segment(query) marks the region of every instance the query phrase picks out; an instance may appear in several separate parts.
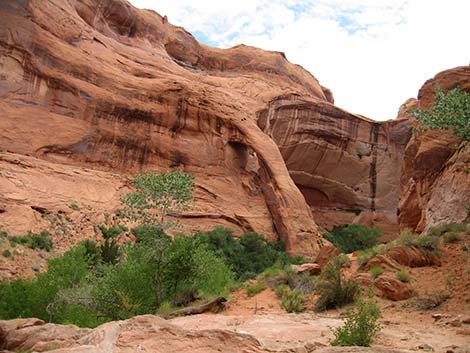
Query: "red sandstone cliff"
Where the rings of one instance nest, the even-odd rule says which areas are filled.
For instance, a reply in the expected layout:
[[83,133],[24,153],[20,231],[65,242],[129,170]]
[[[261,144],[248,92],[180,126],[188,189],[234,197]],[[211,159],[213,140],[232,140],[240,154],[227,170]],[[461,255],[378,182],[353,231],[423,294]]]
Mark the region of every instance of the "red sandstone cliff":
[[379,226],[386,235],[392,235],[398,231],[397,212],[400,184],[400,170],[405,147],[411,135],[410,123],[408,119],[400,119],[383,122],[376,122],[347,112],[324,100],[310,99],[296,95],[284,95],[272,100],[267,108],[259,112],[258,125],[272,137],[279,147],[291,176],[300,189],[313,211],[316,223],[329,228],[335,225],[354,223]]
[[[457,139],[451,132],[441,131],[432,131],[424,133],[415,133],[406,147],[403,164],[401,180],[402,184],[399,209],[399,221],[401,226],[420,232],[432,226],[445,223],[470,221],[469,213],[465,207],[470,205],[470,151],[469,147],[458,152]],[[423,85],[419,92],[417,100],[409,100],[405,103],[406,109],[401,108],[399,116],[410,116],[413,109],[420,108],[430,108],[434,102],[436,84],[446,91],[458,86],[463,90],[470,92],[470,66],[464,66],[444,71],[438,74]]]
[[[295,93],[310,99],[333,100],[329,91],[321,87],[315,78],[299,66],[289,63],[283,54],[242,46],[224,50],[211,48],[200,44],[182,28],[176,27],[153,11],[137,10],[124,0],[22,1],[7,0],[0,3],[0,147],[0,157],[0,223],[7,231],[20,232],[52,224],[48,218],[66,214],[71,223],[79,223],[82,231],[90,229],[98,213],[111,212],[119,206],[119,196],[127,190],[127,176],[141,169],[160,171],[170,168],[180,168],[197,176],[196,204],[191,212],[179,216],[188,229],[207,229],[219,224],[234,228],[237,232],[253,230],[266,235],[270,239],[283,239],[291,253],[314,256],[318,250],[319,233],[304,198],[290,177],[278,148],[257,126],[256,112],[264,108],[273,98],[286,93]],[[79,204],[80,212],[76,215],[68,207],[73,201]]]

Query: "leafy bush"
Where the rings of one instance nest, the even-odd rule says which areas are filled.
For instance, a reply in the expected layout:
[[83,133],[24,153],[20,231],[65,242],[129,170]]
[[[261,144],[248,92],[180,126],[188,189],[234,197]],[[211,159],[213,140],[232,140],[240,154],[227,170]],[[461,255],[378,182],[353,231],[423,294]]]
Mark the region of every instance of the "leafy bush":
[[284,284],[279,284],[281,285],[276,286],[274,290],[275,293],[278,298],[281,298],[283,294],[286,290],[290,290],[291,289],[288,285]]
[[45,250],[49,252],[52,249],[53,245],[49,232],[44,230],[38,234],[33,232],[29,231],[27,235],[23,236],[7,236],[11,244],[21,244],[27,246],[32,249],[38,249]]
[[330,344],[334,346],[360,346],[367,347],[371,345],[376,334],[380,331],[381,327],[377,322],[380,316],[380,310],[378,304],[374,301],[369,301],[357,300],[355,310],[349,310],[346,315],[346,320],[344,326],[334,330],[335,339]]
[[377,253],[374,248],[370,248],[372,249],[368,249],[360,251],[357,257],[358,263],[360,267],[360,268],[364,268],[367,264],[373,257],[377,255]]
[[403,230],[399,235],[397,239],[393,242],[395,245],[414,246],[421,248],[428,251],[438,252],[440,248],[440,241],[439,237],[431,235],[419,235],[414,234],[408,230]]
[[1,319],[11,319],[19,317],[36,317],[48,321],[58,322],[56,319],[57,312],[53,305],[51,306],[60,290],[73,287],[80,284],[88,274],[89,266],[85,257],[85,250],[83,246],[78,246],[66,252],[62,257],[54,259],[48,260],[48,271],[44,273],[38,273],[35,279],[31,280],[18,279],[13,281],[5,281],[0,283],[0,316]]
[[341,307],[354,301],[359,293],[360,289],[359,284],[352,280],[345,280],[342,275],[340,266],[331,261],[323,270],[317,283],[317,290],[319,297],[315,307],[316,311],[321,311]]
[[267,288],[265,284],[261,282],[257,282],[259,283],[248,285],[246,288],[246,292],[248,297],[252,297],[257,294],[263,291]]
[[457,223],[451,223],[449,224],[443,224],[438,226],[432,227],[428,230],[427,235],[432,236],[441,236],[448,232],[460,233],[461,232],[467,232],[468,230],[468,224],[462,223],[461,224]]
[[289,313],[297,313],[303,311],[302,304],[303,296],[301,292],[296,290],[291,290],[290,288],[283,290],[283,292],[281,298],[281,307]]
[[443,237],[443,242],[446,243],[452,243],[457,242],[461,240],[461,238],[459,234],[454,232],[447,232]]
[[107,227],[103,225],[99,227],[105,241],[100,245],[101,260],[106,263],[116,264],[118,261],[121,254],[120,246],[117,244],[120,233],[121,234],[128,229],[122,226],[115,226]]
[[349,258],[346,254],[340,254],[333,258],[333,262],[334,261],[341,267],[349,267],[351,264],[351,262]]
[[6,258],[12,257],[11,256],[11,252],[7,249],[5,249],[2,253],[2,255]]
[[69,205],[69,209],[70,208],[73,210],[78,211],[80,209],[78,205],[76,203],[72,203]]
[[458,87],[452,89],[445,93],[437,84],[436,86],[436,93],[434,106],[430,109],[418,109],[413,111],[413,114],[417,119],[419,126],[419,130],[452,130],[453,134],[461,139],[459,141],[465,145],[470,141],[470,94],[463,91]]
[[255,276],[275,264],[282,268],[285,264],[294,263],[302,260],[298,258],[294,259],[288,256],[284,250],[282,242],[273,243],[267,241],[260,235],[254,232],[246,233],[238,239],[233,238],[233,230],[223,227],[216,227],[213,231],[195,234],[198,241],[204,244],[209,248],[224,258],[224,260],[236,274],[236,278],[242,282],[257,277]]
[[404,283],[406,283],[410,282],[410,276],[406,271],[402,270],[396,273],[396,278],[400,281]]
[[374,266],[370,269],[370,273],[373,279],[374,279],[380,276],[384,271],[384,269],[382,267],[378,266]]
[[324,236],[325,238],[333,243],[338,248],[346,253],[350,253],[359,250],[370,248],[376,245],[377,239],[383,235],[378,227],[368,227],[356,224],[347,224],[349,225],[334,226],[332,230]]

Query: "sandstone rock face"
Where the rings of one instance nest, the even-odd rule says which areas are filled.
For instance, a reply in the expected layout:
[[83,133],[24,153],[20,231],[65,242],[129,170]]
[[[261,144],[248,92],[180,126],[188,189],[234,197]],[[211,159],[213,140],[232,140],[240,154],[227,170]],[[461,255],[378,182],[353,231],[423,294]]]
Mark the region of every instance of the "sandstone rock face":
[[380,276],[374,280],[374,286],[381,294],[384,297],[391,300],[396,301],[404,300],[410,298],[413,294],[413,290],[410,285],[402,282],[388,274],[385,274]]
[[[182,28],[176,27],[153,11],[137,10],[124,0],[103,3],[97,0],[59,1],[23,1],[5,0],[0,4],[0,150],[11,152],[1,156],[2,169],[15,170],[13,175],[1,173],[0,204],[0,222],[8,232],[21,231],[10,221],[16,209],[22,209],[22,229],[39,227],[36,210],[53,213],[65,207],[67,202],[108,204],[107,211],[112,213],[129,182],[126,177],[139,170],[165,171],[169,168],[179,168],[196,175],[196,204],[192,211],[178,216],[189,230],[209,229],[216,225],[230,226],[238,233],[245,231],[257,231],[272,240],[282,239],[291,253],[314,257],[319,249],[317,228],[308,205],[291,178],[277,146],[257,125],[257,112],[263,110],[273,98],[290,92],[308,100],[333,101],[332,94],[304,69],[288,62],[282,53],[265,51],[241,45],[227,50],[210,48],[200,44]],[[110,180],[103,188],[89,184],[93,179],[106,180],[104,173],[112,173]],[[30,165],[22,172],[15,159],[21,160],[26,154]]]
[[[430,131],[425,133],[415,133],[406,147],[402,169],[399,213],[399,220],[400,226],[409,228],[417,232],[421,232],[433,226],[443,223],[462,222],[469,221],[469,215],[465,206],[470,205],[470,149],[458,151],[457,145],[458,139],[449,132],[443,131]],[[436,83],[445,91],[460,85],[462,90],[470,92],[470,66],[456,68],[441,72],[423,85],[419,92],[417,100],[408,100],[405,104],[408,109],[401,109],[399,113],[400,118],[411,116],[411,110],[418,108],[430,108],[434,103]]]
[[400,186],[400,169],[405,147],[411,135],[410,121],[406,118],[381,122],[375,122],[361,116],[351,114],[321,99],[307,99],[298,95],[291,94],[277,97],[271,101],[268,107],[258,113],[258,124],[278,145],[283,156],[292,179],[296,183],[314,212],[317,223],[328,228],[338,224],[355,223],[380,226],[385,234],[393,234],[397,229],[397,211]]
[[60,353],[73,352],[92,352],[96,353],[149,351],[158,353],[175,352],[194,352],[207,353],[224,351],[251,352],[267,352],[256,339],[251,336],[222,330],[216,330],[195,332],[182,329],[169,323],[164,319],[150,315],[135,317],[126,321],[116,321],[105,324],[93,330],[79,328],[72,325],[63,325],[47,324],[24,327],[12,327],[8,321],[0,321],[0,334],[3,339],[0,343],[0,349],[5,349],[13,351],[19,351],[32,350],[41,352],[48,351]]

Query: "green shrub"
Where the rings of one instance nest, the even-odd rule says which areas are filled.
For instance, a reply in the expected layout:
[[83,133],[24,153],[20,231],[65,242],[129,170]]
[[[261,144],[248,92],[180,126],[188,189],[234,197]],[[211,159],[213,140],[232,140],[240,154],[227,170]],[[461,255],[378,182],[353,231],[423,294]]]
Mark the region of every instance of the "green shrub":
[[235,272],[237,280],[244,281],[255,278],[259,274],[276,263],[280,268],[291,263],[295,263],[303,260],[300,258],[292,258],[284,251],[282,242],[275,243],[266,241],[262,236],[254,232],[246,233],[238,239],[233,238],[233,230],[223,227],[217,227],[209,232],[203,232],[195,235],[196,239],[207,246],[211,250],[222,256],[225,262]]
[[101,260],[106,263],[115,264],[117,263],[121,254],[121,250],[118,244],[119,235],[128,230],[127,228],[122,226],[115,226],[107,227],[103,225],[99,228],[103,236],[104,240],[100,247]]
[[382,267],[378,266],[374,266],[370,269],[370,273],[373,279],[374,279],[380,276],[384,271],[384,269]]
[[252,297],[257,294],[263,291],[267,288],[265,284],[261,282],[258,282],[258,283],[246,286],[246,292],[248,297]]
[[289,313],[297,313],[303,311],[302,304],[303,297],[302,293],[296,290],[287,289],[283,291],[281,299],[281,307]]
[[461,238],[459,234],[454,232],[448,232],[444,234],[443,238],[443,242],[446,243],[452,243],[457,242],[461,240]]
[[136,238],[136,243],[146,244],[150,246],[154,246],[156,241],[160,239],[166,238],[168,241],[169,237],[165,233],[160,225],[156,224],[145,224],[138,227],[132,228],[131,232]]
[[419,235],[414,234],[408,230],[403,230],[399,235],[397,239],[393,242],[395,245],[412,246],[418,247],[428,251],[438,252],[440,248],[440,240],[438,236],[430,235]]
[[340,254],[333,258],[333,262],[334,261],[341,267],[349,267],[351,264],[351,262],[349,258],[346,254]]
[[357,258],[359,266],[362,268],[364,268],[370,260],[378,254],[377,249],[375,248],[371,248],[369,249],[361,250],[359,253]]
[[432,236],[441,236],[449,232],[459,233],[462,232],[467,232],[468,230],[468,224],[464,223],[458,224],[460,223],[451,223],[449,224],[443,224],[438,226],[432,227],[428,230],[427,235]]
[[323,270],[317,283],[316,287],[319,297],[315,307],[316,311],[321,311],[341,307],[354,301],[359,293],[360,289],[360,285],[351,279],[345,280],[341,273],[341,267],[331,261]]
[[344,326],[334,330],[335,339],[330,344],[334,346],[356,346],[369,347],[373,342],[375,335],[380,331],[381,327],[377,322],[380,316],[380,310],[378,304],[374,301],[368,301],[358,300],[356,304],[355,310],[349,310],[346,315],[346,320]]
[[72,203],[69,205],[69,209],[70,208],[73,210],[78,211],[80,209],[78,205],[76,203]]
[[29,231],[27,235],[21,237],[19,236],[9,236],[10,243],[13,247],[13,244],[21,244],[27,246],[32,249],[38,249],[45,250],[49,252],[52,249],[53,245],[49,232],[44,230],[38,234],[33,232]]
[[6,238],[8,237],[8,233],[5,231],[0,231],[0,238]]
[[276,286],[274,290],[275,293],[278,298],[282,298],[283,295],[285,291],[290,291],[291,289],[288,285],[284,284],[283,284]]
[[428,109],[417,109],[413,111],[413,115],[417,120],[418,126],[418,130],[422,131],[433,130],[452,130],[453,134],[459,137],[462,146],[466,146],[470,141],[470,111],[470,94],[464,91],[458,86],[449,90],[448,92],[444,92],[437,84],[436,88],[435,102],[432,108]]
[[404,283],[406,283],[410,282],[410,276],[406,271],[402,270],[396,273],[396,278],[400,281]]
[[2,255],[6,258],[12,257],[11,256],[11,252],[7,249],[5,249],[2,253]]
[[333,243],[338,248],[346,253],[350,253],[359,250],[370,248],[376,245],[377,239],[383,235],[378,227],[368,227],[356,224],[347,224],[349,225],[334,226],[332,230],[324,236],[325,238]]

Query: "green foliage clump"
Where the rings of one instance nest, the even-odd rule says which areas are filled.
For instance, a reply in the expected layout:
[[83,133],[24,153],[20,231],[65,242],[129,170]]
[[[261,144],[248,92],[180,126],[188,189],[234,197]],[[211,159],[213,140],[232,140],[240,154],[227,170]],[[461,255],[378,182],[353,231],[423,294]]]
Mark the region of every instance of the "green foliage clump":
[[254,232],[250,232],[243,235],[238,239],[233,238],[233,230],[223,227],[216,227],[213,231],[196,234],[196,238],[201,242],[207,245],[208,248],[214,251],[224,258],[225,261],[236,274],[236,278],[242,282],[255,277],[266,269],[276,264],[281,266],[302,260],[289,257],[283,249],[282,241],[275,243],[266,241],[262,236]]
[[353,302],[356,298],[360,291],[360,287],[359,284],[351,279],[346,280],[341,273],[341,268],[337,263],[331,262],[323,269],[316,286],[316,289],[319,295],[315,308],[317,311],[321,311],[331,309],[338,308]]
[[402,270],[396,273],[396,278],[400,281],[404,283],[406,283],[410,282],[410,276],[406,271]]
[[54,304],[57,296],[60,291],[66,288],[71,288],[83,282],[89,272],[89,265],[85,257],[85,248],[80,245],[66,252],[62,257],[54,259],[48,260],[48,271],[43,273],[38,273],[35,279],[31,280],[18,279],[13,281],[4,281],[0,283],[0,317],[2,319],[11,319],[19,317],[36,317],[48,321],[61,322],[56,315],[58,315],[57,308]]
[[11,244],[21,244],[27,246],[32,249],[39,249],[48,251],[48,252],[52,250],[53,244],[48,231],[44,230],[39,233],[39,234],[29,231],[27,235],[23,236],[8,236],[8,241],[9,239]]
[[444,235],[449,232],[458,233],[462,232],[466,233],[470,233],[470,229],[468,224],[462,223],[452,223],[448,224],[444,224],[430,228],[427,233],[428,236],[434,236],[438,237]]
[[166,217],[169,212],[181,211],[188,208],[189,202],[193,200],[192,193],[195,186],[194,181],[195,177],[191,174],[182,172],[178,170],[171,170],[167,172],[159,174],[150,172],[140,173],[135,176],[133,181],[136,191],[127,194],[122,198],[122,202],[127,208],[121,211],[124,217],[133,220],[137,220],[144,224],[158,224],[164,229],[172,225],[166,223]]
[[277,285],[274,290],[275,293],[278,298],[282,298],[283,294],[287,291],[291,290],[291,289],[288,285],[284,284],[279,284],[281,285]]
[[458,137],[463,145],[467,145],[470,140],[470,94],[463,91],[458,86],[445,92],[436,84],[436,93],[434,106],[429,109],[418,109],[413,111],[413,114],[417,119],[419,125],[418,129],[422,131],[433,130],[452,130],[453,134]]
[[303,311],[302,305],[303,297],[302,293],[300,291],[296,290],[292,290],[290,288],[283,290],[283,292],[281,298],[281,307],[289,313],[298,313]]
[[428,251],[434,252],[438,252],[440,249],[440,239],[438,236],[430,235],[419,235],[414,234],[408,230],[403,230],[399,235],[397,239],[394,241],[394,245],[414,246]]
[[447,244],[448,243],[452,243],[457,242],[461,240],[461,238],[459,234],[454,232],[447,232],[443,237],[443,242]]
[[380,310],[378,304],[374,301],[369,301],[357,300],[355,310],[349,310],[346,315],[345,325],[334,330],[335,339],[331,343],[332,346],[356,346],[369,347],[373,342],[374,338],[381,328],[380,324],[378,322],[380,315]]
[[252,297],[257,294],[263,291],[267,288],[265,284],[262,282],[257,282],[259,283],[248,285],[246,288],[246,292],[248,297]]
[[370,260],[378,254],[377,250],[375,247],[373,248],[362,250],[360,251],[357,258],[359,266],[362,268],[364,268]]
[[2,253],[3,257],[7,258],[11,257],[11,252],[7,249],[5,249]]
[[116,264],[118,261],[121,254],[120,247],[118,244],[118,239],[120,234],[121,234],[128,229],[123,226],[115,226],[107,227],[103,225],[99,227],[105,241],[100,245],[100,252],[102,261],[106,263]]
[[351,261],[347,255],[345,254],[340,254],[336,256],[335,256],[332,261],[336,262],[340,267],[348,267],[351,265]]
[[380,229],[376,227],[368,227],[357,224],[346,224],[348,225],[334,226],[330,232],[325,235],[325,238],[333,243],[338,248],[346,253],[350,253],[359,250],[370,248],[376,245],[378,238],[382,236]]
[[369,271],[373,279],[374,279],[380,276],[384,271],[384,269],[382,267],[378,266],[373,266]]
[[77,211],[80,209],[78,205],[75,203],[71,203],[69,206],[70,209]]

